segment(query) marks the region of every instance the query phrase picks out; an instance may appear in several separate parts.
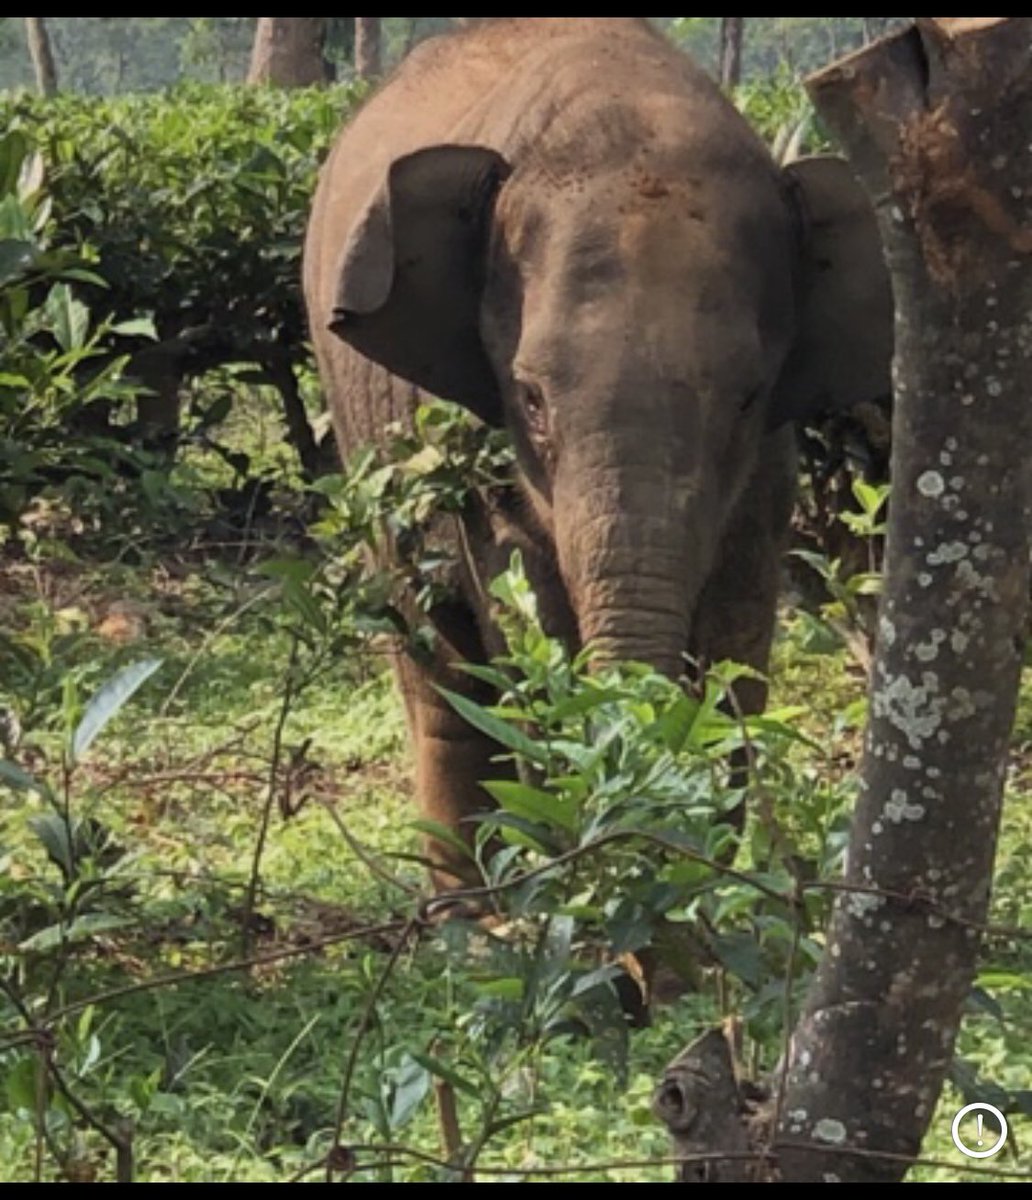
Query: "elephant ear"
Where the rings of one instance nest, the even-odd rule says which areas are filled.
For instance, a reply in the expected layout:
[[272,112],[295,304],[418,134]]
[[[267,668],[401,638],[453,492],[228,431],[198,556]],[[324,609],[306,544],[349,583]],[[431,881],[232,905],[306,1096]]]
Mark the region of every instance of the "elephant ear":
[[874,210],[844,159],[826,156],[801,159],[786,167],[803,234],[803,257],[799,283],[799,323],[795,342],[786,361],[773,398],[773,424],[806,419],[821,412],[841,409],[891,393],[891,363],[893,347],[893,300]]
[[487,421],[497,421],[500,408],[498,385],[482,345],[478,325],[488,221],[495,193],[510,170],[504,159],[491,149],[477,146],[442,145],[423,149],[393,161],[385,181],[352,229],[344,247],[330,329],[359,352],[429,393],[463,404]]

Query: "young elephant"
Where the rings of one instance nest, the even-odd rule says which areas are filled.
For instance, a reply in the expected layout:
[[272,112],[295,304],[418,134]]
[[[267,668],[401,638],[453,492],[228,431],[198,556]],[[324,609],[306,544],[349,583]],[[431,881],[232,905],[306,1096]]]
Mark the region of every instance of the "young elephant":
[[[708,661],[730,658],[765,670],[774,620],[779,554],[794,492],[793,421],[814,410],[872,399],[888,391],[892,332],[891,296],[873,216],[842,160],[810,158],[780,172],[755,134],[704,73],[639,19],[503,18],[421,45],[344,130],[321,174],[305,249],[305,293],[319,366],[343,453],[380,438],[387,423],[410,416],[420,390],[463,404],[485,422],[510,428],[520,464],[511,500],[497,507],[472,504],[455,532],[456,599],[432,614],[439,635],[435,661],[398,668],[417,759],[417,795],[424,815],[452,827],[489,803],[476,781],[495,775],[494,746],[442,701],[435,684],[477,695],[457,660],[483,661],[500,647],[483,599],[487,584],[519,546],[549,631],[608,657],[643,660],[674,676],[682,673],[686,654]],[[751,682],[738,698],[749,712],[763,706],[762,687]],[[432,848],[446,869],[459,870],[454,851]]]

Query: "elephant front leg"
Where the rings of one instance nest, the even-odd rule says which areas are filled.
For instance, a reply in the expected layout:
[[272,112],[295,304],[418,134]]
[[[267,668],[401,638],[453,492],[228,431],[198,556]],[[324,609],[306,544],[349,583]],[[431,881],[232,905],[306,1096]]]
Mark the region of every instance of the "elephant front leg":
[[434,611],[433,622],[438,634],[438,645],[433,658],[425,662],[400,657],[395,668],[405,703],[415,763],[415,797],[420,816],[449,830],[470,847],[469,854],[443,838],[427,835],[425,850],[436,892],[476,886],[483,881],[472,855],[477,829],[476,816],[496,807],[480,783],[485,780],[513,777],[510,764],[493,761],[501,751],[500,746],[467,723],[450,705],[439,689],[456,692],[479,704],[491,704],[495,698],[486,687],[458,668],[461,661],[485,661],[473,615],[458,603]]

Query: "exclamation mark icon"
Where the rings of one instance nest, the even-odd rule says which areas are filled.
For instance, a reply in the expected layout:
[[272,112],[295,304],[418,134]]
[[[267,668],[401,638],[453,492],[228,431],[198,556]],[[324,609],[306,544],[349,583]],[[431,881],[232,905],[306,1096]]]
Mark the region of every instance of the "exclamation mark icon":
[[982,1136],[983,1130],[983,1117],[982,1113],[977,1113],[977,1129],[978,1135],[977,1140],[977,1144],[980,1148],[983,1144],[983,1140]]

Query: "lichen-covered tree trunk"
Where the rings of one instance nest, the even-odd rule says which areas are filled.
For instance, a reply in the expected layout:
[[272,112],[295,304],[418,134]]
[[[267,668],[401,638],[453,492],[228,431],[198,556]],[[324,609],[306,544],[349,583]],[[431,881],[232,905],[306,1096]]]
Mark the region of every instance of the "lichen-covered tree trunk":
[[286,87],[301,87],[329,82],[332,75],[323,53],[326,18],[258,18],[247,80],[249,84],[268,84]]
[[25,17],[26,37],[38,90],[43,96],[53,96],[58,90],[58,79],[56,66],[44,17]]
[[744,29],[744,18],[721,18],[720,35],[719,81],[726,88],[736,87],[741,81],[742,52]]
[[359,78],[369,80],[378,78],[382,72],[381,31],[381,18],[361,18],[355,17],[355,71]]
[[[1007,756],[1028,614],[1032,453],[1032,109],[1032,19],[918,19],[918,25],[830,67],[807,82],[814,104],[845,150],[877,208],[897,306],[891,515],[860,797],[851,834],[847,880],[865,890],[841,894],[827,937],[827,949],[794,1034],[777,1142],[782,1177],[794,1181],[896,1181],[906,1164],[836,1151],[840,1146],[916,1156],[937,1101],[977,962],[980,925],[986,920]],[[790,1149],[785,1143],[809,1143],[817,1149]]]

